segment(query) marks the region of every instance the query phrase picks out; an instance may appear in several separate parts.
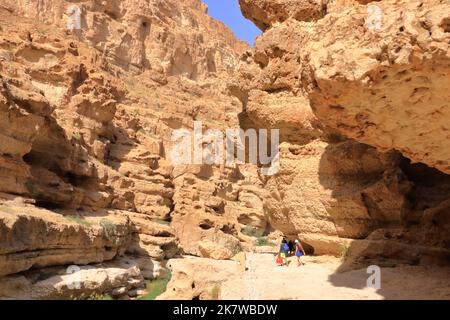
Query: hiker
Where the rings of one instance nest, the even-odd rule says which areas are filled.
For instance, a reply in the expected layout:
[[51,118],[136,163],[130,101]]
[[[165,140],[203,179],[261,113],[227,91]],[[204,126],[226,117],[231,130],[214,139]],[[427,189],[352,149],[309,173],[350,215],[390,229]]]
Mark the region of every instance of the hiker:
[[295,251],[295,246],[293,241],[291,240],[290,239],[288,243],[289,251],[289,256],[290,256],[294,255]]
[[289,247],[286,238],[283,238],[283,239],[281,242],[279,253],[279,258],[280,256],[282,261],[281,265],[288,265],[287,262],[287,255],[289,251]]
[[302,245],[301,245],[300,241],[296,239],[295,242],[296,254],[298,266],[303,265],[305,264],[300,260],[301,256],[306,255]]

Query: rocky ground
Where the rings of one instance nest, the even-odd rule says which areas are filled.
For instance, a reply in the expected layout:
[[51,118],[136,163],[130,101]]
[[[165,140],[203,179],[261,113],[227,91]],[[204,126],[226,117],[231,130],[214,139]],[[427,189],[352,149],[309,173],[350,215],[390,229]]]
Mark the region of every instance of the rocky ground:
[[[343,272],[338,272],[342,263],[342,259],[330,256],[307,256],[302,258],[305,264],[299,267],[295,257],[288,258],[289,267],[276,265],[274,255],[261,253],[248,253],[246,261],[247,271],[241,271],[237,261],[214,261],[197,258],[174,259],[169,262],[174,272],[174,276],[169,285],[167,292],[160,297],[164,299],[177,297],[185,299],[200,298],[233,300],[238,299],[273,299],[277,300],[306,299],[318,300],[323,299],[355,299],[359,300],[372,299],[450,299],[450,270],[446,268],[402,265],[387,267],[381,267],[381,289],[367,288],[367,280],[369,276],[366,268]],[[214,276],[210,275],[209,271],[214,271]]]

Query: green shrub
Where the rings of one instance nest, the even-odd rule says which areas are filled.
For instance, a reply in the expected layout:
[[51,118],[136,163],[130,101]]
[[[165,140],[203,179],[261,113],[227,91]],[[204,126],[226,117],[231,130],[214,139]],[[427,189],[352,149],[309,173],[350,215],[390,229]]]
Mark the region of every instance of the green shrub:
[[113,300],[112,296],[111,296],[107,294],[94,294],[90,296],[85,300]]
[[166,225],[170,225],[170,221],[168,221],[161,219],[152,219],[151,221],[159,224]]
[[253,181],[246,179],[245,180],[241,180],[240,184],[244,186],[247,185],[254,185],[255,183]]
[[242,233],[245,235],[252,237],[257,237],[255,238],[263,237],[264,235],[264,230],[249,226],[245,226],[245,227],[241,229],[241,233]]
[[214,300],[219,300],[220,287],[219,284],[216,284],[213,288],[211,292],[211,299]]
[[342,258],[346,257],[348,253],[348,248],[349,250],[347,243],[343,242],[345,243],[341,243],[338,250],[338,255]]
[[226,248],[231,252],[233,256],[237,254],[242,251],[242,246],[241,248],[240,242],[236,242],[231,244],[226,245]]
[[88,227],[92,226],[92,223],[86,220],[85,219],[84,217],[73,215],[65,215],[67,216],[63,216],[68,220],[77,223],[84,226]]
[[106,237],[108,240],[112,240],[116,233],[116,225],[112,222],[107,219],[102,219],[100,222],[100,227],[101,225],[103,229]]
[[40,34],[41,35],[45,35],[47,34],[47,30],[46,30],[42,28],[36,28],[36,32]]
[[31,196],[36,197],[38,193],[35,184],[32,180],[28,180],[25,182],[25,186],[28,191],[29,192]]
[[106,294],[93,293],[89,295],[83,294],[77,297],[73,296],[70,297],[71,300],[113,300],[113,299],[110,295]]
[[78,132],[74,132],[73,134],[73,138],[79,141],[80,139],[81,141],[81,134]]
[[255,245],[258,246],[267,246],[271,245],[267,238],[268,237],[258,237],[255,242]]
[[166,291],[167,287],[168,284],[172,276],[170,271],[163,276],[159,278],[152,280],[151,280],[147,283],[147,287],[146,289],[148,293],[145,295],[139,298],[139,300],[153,300]]

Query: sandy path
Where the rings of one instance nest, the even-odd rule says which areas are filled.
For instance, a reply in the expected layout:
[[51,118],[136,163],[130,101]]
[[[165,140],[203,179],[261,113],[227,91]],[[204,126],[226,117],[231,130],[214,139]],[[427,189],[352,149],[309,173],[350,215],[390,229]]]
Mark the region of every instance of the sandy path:
[[222,284],[221,291],[221,299],[450,299],[450,268],[427,267],[417,266],[409,266],[381,269],[381,290],[366,287],[368,275],[366,268],[343,273],[336,273],[336,269],[341,265],[341,261],[333,257],[304,257],[305,265],[298,268],[294,257],[289,259],[293,262],[287,267],[280,267],[275,264],[273,255],[267,254],[256,254],[248,253],[247,258],[247,271],[240,277],[229,279]]

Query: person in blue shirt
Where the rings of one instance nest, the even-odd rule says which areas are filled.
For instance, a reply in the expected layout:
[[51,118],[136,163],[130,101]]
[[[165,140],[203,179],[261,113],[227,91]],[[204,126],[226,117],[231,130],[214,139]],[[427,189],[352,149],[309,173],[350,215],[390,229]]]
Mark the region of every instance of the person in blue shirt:
[[282,261],[282,265],[288,265],[287,261],[287,257],[289,250],[288,242],[287,242],[286,238],[282,238],[284,239],[281,242],[279,251],[279,255],[281,258],[283,262]]

